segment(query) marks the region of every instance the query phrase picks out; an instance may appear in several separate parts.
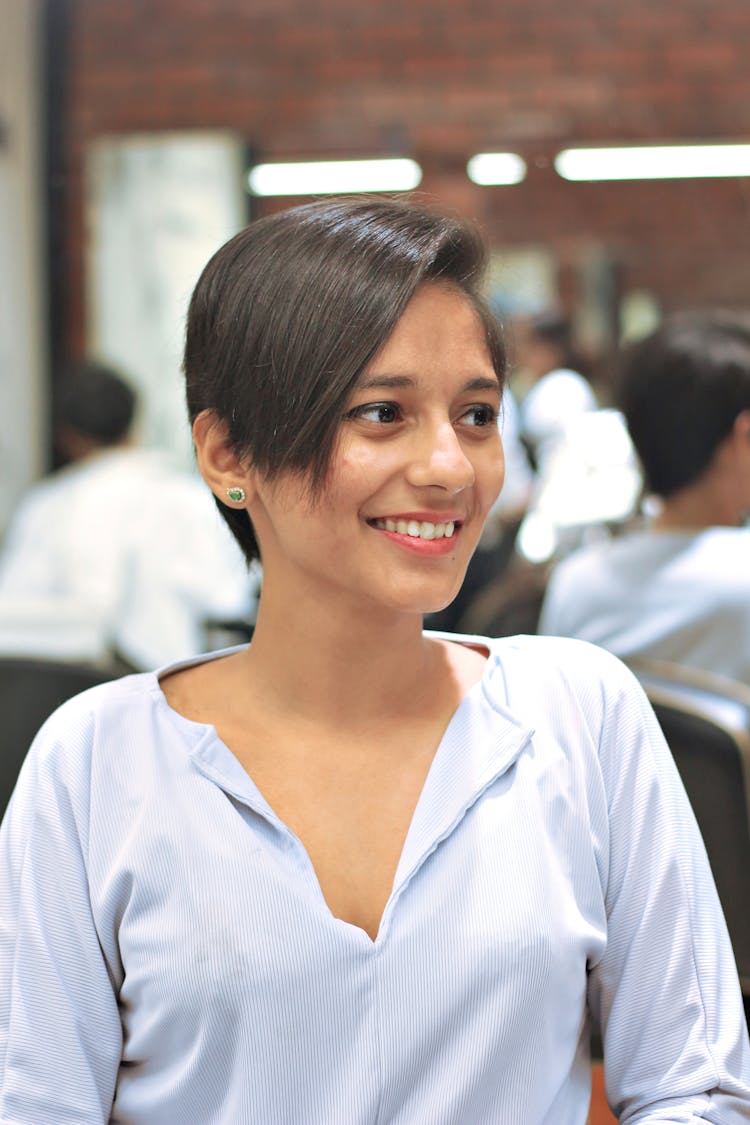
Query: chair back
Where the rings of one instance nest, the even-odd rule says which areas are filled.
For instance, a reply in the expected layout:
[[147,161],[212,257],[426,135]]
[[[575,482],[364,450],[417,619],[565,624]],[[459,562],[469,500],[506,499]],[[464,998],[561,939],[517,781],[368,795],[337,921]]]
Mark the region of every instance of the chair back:
[[659,661],[635,660],[628,662],[648,695],[677,765],[702,834],[731,937],[744,995],[750,995],[750,687],[691,669]]
[[58,706],[74,695],[90,687],[117,677],[122,670],[86,664],[9,656],[2,656],[0,660],[0,713],[3,717],[0,732],[0,818],[4,812],[13,789],[21,766],[31,743],[40,726]]
[[537,632],[543,602],[551,570],[548,564],[534,564],[518,559],[503,573],[479,591],[461,615],[456,628],[457,632],[495,637],[513,636],[519,634],[533,634]]

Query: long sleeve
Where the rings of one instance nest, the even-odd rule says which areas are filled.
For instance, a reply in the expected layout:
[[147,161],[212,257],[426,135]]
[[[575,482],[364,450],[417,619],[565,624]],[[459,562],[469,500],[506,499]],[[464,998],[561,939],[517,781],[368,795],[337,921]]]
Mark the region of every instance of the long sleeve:
[[675,766],[647,700],[628,672],[613,663],[621,687],[614,708],[608,708],[599,751],[609,810],[609,832],[605,880],[608,929],[605,953],[590,973],[589,999],[602,1027],[607,1095],[621,1122],[633,1125],[649,1122],[709,1122],[721,1125],[750,1120],[750,1050],[731,946],[703,844]]
[[66,746],[56,743],[48,724],[40,733],[24,767],[0,831],[0,1122],[16,1125],[92,1123],[109,1121],[121,1051],[121,1025],[113,979],[101,951],[92,915],[87,876],[88,781],[85,731]]

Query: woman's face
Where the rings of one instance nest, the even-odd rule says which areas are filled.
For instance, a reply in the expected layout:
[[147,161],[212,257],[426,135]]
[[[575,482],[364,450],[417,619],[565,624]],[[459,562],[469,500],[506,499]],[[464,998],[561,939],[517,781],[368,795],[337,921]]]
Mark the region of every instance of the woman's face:
[[468,299],[455,286],[426,282],[410,301],[389,339],[367,368],[347,404],[325,485],[311,497],[304,480],[290,472],[272,481],[260,481],[249,509],[260,543],[264,572],[264,595],[280,590],[298,603],[306,596],[334,600],[353,609],[358,605],[421,614],[442,608],[457,594],[487,514],[502,486],[504,464],[497,419],[501,391],[487,348],[482,323]]

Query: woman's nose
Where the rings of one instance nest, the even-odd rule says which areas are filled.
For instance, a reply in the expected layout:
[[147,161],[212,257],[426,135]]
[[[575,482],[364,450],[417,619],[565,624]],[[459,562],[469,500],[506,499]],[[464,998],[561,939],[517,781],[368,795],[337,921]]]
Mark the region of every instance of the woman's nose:
[[439,487],[455,493],[459,492],[473,484],[475,479],[474,467],[464,450],[453,426],[449,421],[425,431],[421,434],[410,462],[409,475],[410,483],[418,487]]

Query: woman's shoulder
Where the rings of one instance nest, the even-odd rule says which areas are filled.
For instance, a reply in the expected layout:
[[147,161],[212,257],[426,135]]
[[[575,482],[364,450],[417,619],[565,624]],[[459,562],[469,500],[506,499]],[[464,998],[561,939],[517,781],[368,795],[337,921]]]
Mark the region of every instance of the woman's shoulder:
[[577,695],[584,699],[591,697],[602,699],[632,690],[636,678],[618,657],[594,644],[574,638],[540,635],[518,635],[496,638],[481,635],[434,632],[429,635],[486,652],[488,657],[483,679],[485,691],[498,702],[513,709],[514,701],[531,699],[539,706],[551,705],[552,697],[561,693]]
[[143,672],[131,674],[88,688],[64,702],[42,724],[31,744],[21,773],[33,774],[39,783],[43,779],[69,787],[89,787],[93,779],[103,783],[111,773],[125,768],[135,776],[149,771],[154,756],[188,752],[204,738],[205,731],[172,711],[161,689],[159,672]]
[[154,697],[159,693],[158,681],[154,673],[135,673],[90,687],[66,700],[51,713],[41,726],[31,746],[30,753],[40,763],[51,757],[69,757],[72,763],[81,763],[89,747],[115,733],[126,736],[128,722],[140,712],[152,706]]
[[488,653],[489,664],[523,662],[529,660],[542,662],[549,667],[568,666],[571,662],[576,666],[582,663],[588,667],[592,663],[607,669],[623,665],[619,659],[597,645],[575,638],[530,634],[495,637],[482,634],[468,634],[443,631],[429,630],[429,636]]
[[216,736],[211,728],[188,719],[173,711],[162,691],[158,672],[135,673],[88,689],[65,702],[51,714],[34,738],[20,770],[8,808],[8,832],[25,834],[40,816],[54,816],[86,841],[94,824],[99,835],[109,839],[115,820],[122,827],[135,808],[144,808],[162,799],[168,801],[170,792],[195,775],[195,763]]
[[587,641],[563,637],[527,635],[497,638],[468,638],[475,643],[484,643],[489,653],[485,681],[487,691],[511,710],[523,712],[534,726],[538,724],[540,716],[560,714],[571,705],[594,718],[600,718],[608,708],[638,690],[635,678],[623,662],[611,653]]
[[205,727],[190,720],[172,708],[162,686],[162,681],[204,667],[212,667],[219,657],[236,653],[240,649],[232,648],[179,660],[154,671],[134,673],[91,687],[69,699],[55,710],[41,727],[32,745],[32,753],[39,761],[49,756],[81,762],[90,753],[126,755],[135,762],[138,757],[151,757],[155,749],[167,752],[170,746],[191,747],[200,743],[205,736]]
[[102,714],[126,701],[133,703],[149,697],[159,690],[158,675],[153,672],[133,672],[87,688],[62,703],[50,717],[49,723],[52,719],[72,721],[77,717],[89,714]]
[[486,675],[487,692],[501,707],[505,707],[521,723],[566,752],[571,761],[588,762],[597,775],[604,761],[619,761],[638,740],[653,717],[644,692],[632,671],[613,654],[589,642],[570,638],[539,636],[516,636],[489,641],[490,655]]
[[163,689],[163,682],[177,680],[184,674],[188,677],[205,669],[211,669],[223,658],[236,655],[247,647],[243,645],[197,655],[171,662],[153,671],[136,672],[91,687],[72,697],[55,710],[40,730],[49,736],[94,724],[101,734],[114,727],[125,733],[119,725],[124,718],[136,724],[140,715],[154,715],[174,720],[176,726],[181,727],[181,716],[173,711]]
[[574,638],[531,634],[496,637],[484,635],[441,632],[430,632],[433,636],[487,652],[489,666],[500,665],[504,666],[525,665],[530,662],[534,665],[542,665],[549,670],[563,669],[572,670],[579,668],[587,672],[598,669],[604,674],[620,667],[627,672],[620,660],[609,652],[592,643]]

